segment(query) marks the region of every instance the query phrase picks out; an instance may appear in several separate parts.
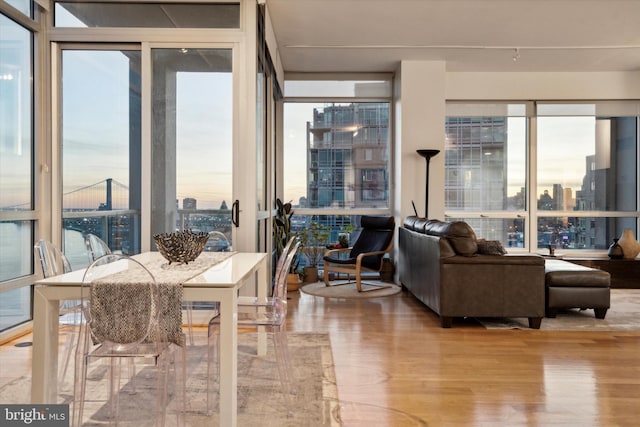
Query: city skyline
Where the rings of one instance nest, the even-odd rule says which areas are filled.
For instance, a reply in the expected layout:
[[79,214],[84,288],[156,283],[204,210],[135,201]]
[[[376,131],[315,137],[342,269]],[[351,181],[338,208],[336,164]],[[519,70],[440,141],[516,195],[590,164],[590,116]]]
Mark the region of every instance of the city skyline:
[[[288,169],[290,164],[292,170],[304,176],[304,179],[292,180],[295,184],[288,185],[285,181],[285,194],[291,194],[293,189],[304,189],[304,191],[300,192],[298,197],[286,198],[296,203],[301,199],[307,199],[306,191],[307,187],[306,182],[307,171],[305,162],[286,162]],[[584,176],[578,177],[574,174],[568,175],[564,173],[561,175],[572,177],[564,182],[571,182],[570,186],[559,182],[547,181],[547,185],[541,184],[538,185],[538,192],[537,200],[545,191],[552,192],[554,185],[561,185],[565,188],[573,189],[579,187]],[[178,199],[194,198],[200,201],[202,206],[208,205],[208,209],[215,209],[223,203],[227,199],[222,198],[218,201],[209,199],[208,203],[202,204],[208,198],[198,197],[201,193],[185,188],[183,195],[178,196]],[[300,146],[299,140],[293,145],[287,145],[285,152],[291,157],[303,156],[306,160],[306,142]],[[554,166],[548,169],[549,171],[558,170],[564,170],[568,169],[565,161],[562,156],[558,156],[558,160],[554,162]],[[304,127],[304,134],[306,139],[306,125],[307,121],[305,121],[303,126],[297,126],[298,130],[293,127],[288,134],[290,138],[295,139],[299,138],[299,128]],[[69,207],[73,209],[91,209],[91,205],[71,202]],[[549,146],[561,146],[564,144],[558,144],[556,138],[549,138],[547,142],[542,144]],[[521,165],[525,160],[521,158],[512,158],[508,161],[510,166],[516,164]],[[522,186],[511,186],[509,192],[515,196],[521,190]],[[69,194],[87,186],[85,185],[70,189],[64,194]],[[578,139],[584,140],[587,134],[594,135],[588,131],[584,131],[584,135],[574,137]],[[315,108],[327,105],[326,104],[315,104]],[[304,112],[297,117],[307,117]],[[509,125],[509,132],[512,132],[513,127]],[[13,206],[11,205],[3,207],[3,209],[10,208]],[[580,161],[584,169],[585,161]],[[515,168],[509,168],[510,173]],[[196,178],[198,174],[193,174]]]

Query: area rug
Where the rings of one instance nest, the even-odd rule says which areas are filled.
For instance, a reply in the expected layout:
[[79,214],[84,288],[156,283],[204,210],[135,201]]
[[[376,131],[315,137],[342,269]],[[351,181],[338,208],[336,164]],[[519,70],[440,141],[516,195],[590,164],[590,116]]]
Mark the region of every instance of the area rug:
[[[540,329],[545,330],[570,331],[640,331],[640,289],[611,289],[611,305],[604,320],[595,318],[593,310],[567,309],[559,311],[556,318],[543,318]],[[479,318],[477,319],[486,329],[529,329],[527,318]]]
[[[256,333],[240,333],[238,353],[238,426],[336,426],[341,425],[331,347],[328,334],[312,333],[289,333],[288,338],[292,361],[293,386],[297,392],[291,398],[293,414],[287,417],[271,340],[266,356],[256,356]],[[195,427],[219,425],[217,393],[214,394],[213,407],[217,409],[213,415],[206,415],[206,384],[207,358],[206,335],[196,334],[196,345],[187,347],[187,386],[186,425]],[[144,367],[136,375],[136,394],[131,394],[131,383],[124,384],[120,393],[120,418],[127,421],[119,425],[135,427],[154,425],[146,409],[155,405],[155,394],[145,389],[155,382]],[[0,400],[1,404],[29,403],[31,377],[20,377],[0,389]],[[108,423],[106,405],[102,402],[95,407],[88,403],[84,418],[86,426],[103,426]],[[95,386],[99,381],[101,393],[106,397],[106,369],[99,365],[90,371],[91,388],[87,394],[98,393]],[[72,393],[73,374],[69,374],[59,395],[59,403],[70,403]],[[176,425],[176,419],[172,414],[174,407],[170,402],[167,425]]]
[[391,286],[387,288],[380,288],[362,283],[362,289],[367,292],[358,292],[355,282],[351,283],[336,281],[331,281],[332,285],[328,287],[322,282],[318,282],[305,285],[300,290],[306,294],[328,298],[368,298],[387,297],[400,293],[401,287],[391,283],[368,279],[367,282],[376,285]]

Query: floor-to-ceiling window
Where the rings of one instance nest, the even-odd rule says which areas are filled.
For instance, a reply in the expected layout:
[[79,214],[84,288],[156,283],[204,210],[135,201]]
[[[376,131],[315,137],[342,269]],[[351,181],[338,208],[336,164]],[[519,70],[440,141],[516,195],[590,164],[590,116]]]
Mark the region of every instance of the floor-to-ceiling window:
[[[74,268],[82,266],[84,255],[69,253],[72,246],[79,248],[82,234],[91,231],[108,241],[113,250],[131,253],[151,248],[152,170],[160,165],[152,164],[152,121],[152,52],[155,48],[179,54],[177,58],[190,57],[191,64],[178,60],[175,109],[167,112],[175,126],[167,128],[179,144],[173,155],[175,195],[164,205],[171,209],[173,220],[165,231],[188,225],[202,228],[221,225],[214,218],[223,214],[227,231],[234,197],[244,197],[245,207],[255,202],[256,186],[264,199],[269,170],[260,171],[262,182],[254,186],[254,162],[268,162],[267,153],[255,154],[255,116],[247,113],[255,99],[251,77],[235,71],[254,68],[254,41],[246,35],[255,33],[245,25],[255,17],[255,2],[242,1],[178,3],[62,1],[42,2],[47,11],[31,0],[0,0],[0,50],[2,71],[0,75],[0,247],[11,247],[11,256],[0,253],[0,330],[14,323],[30,319],[34,240],[44,236],[61,245],[74,260]],[[254,209],[240,209],[245,218],[238,249],[252,249],[255,226]],[[190,157],[211,166],[208,172],[195,177],[209,186],[203,194],[188,186],[196,171]],[[44,29],[51,44],[38,45],[38,36]],[[223,85],[206,80],[216,73],[223,81]],[[208,62],[210,68],[194,70],[192,66]],[[38,99],[38,86],[44,85],[46,96]],[[262,90],[272,83],[271,76],[261,84]],[[40,76],[50,68],[51,79]],[[263,90],[270,100],[273,104],[272,91]],[[200,138],[201,145],[193,146],[194,138]],[[78,201],[91,192],[83,204]],[[82,85],[93,78],[93,85]],[[186,125],[200,122],[196,128]],[[263,125],[260,132],[270,130]]]
[[524,247],[527,223],[525,216],[527,209],[526,200],[528,113],[532,107],[527,103],[467,104],[451,104],[447,106],[447,115],[445,128],[445,211],[447,216],[466,219],[481,237],[501,241],[508,247]]
[[337,242],[339,234],[359,227],[359,216],[365,214],[389,215],[391,211],[390,179],[392,164],[390,156],[391,150],[391,81],[388,76],[371,78],[315,81],[293,79],[285,81],[285,96],[283,126],[284,171],[283,178],[284,185],[283,196],[285,202],[291,201],[293,206],[292,229],[299,232],[306,229],[314,222],[323,227],[329,234],[328,240]]
[[603,250],[608,248],[614,238],[619,237],[624,229],[630,228],[637,236],[638,208],[638,104],[634,102],[541,103],[537,103],[537,187],[537,245],[532,243],[532,248],[545,248],[549,245],[561,249],[588,249]]
[[0,332],[31,319],[31,305],[32,259],[36,219],[34,165],[35,158],[34,141],[34,39],[38,25],[33,19],[32,3],[28,1],[10,1],[9,6],[0,3]]
[[[60,125],[60,154],[63,173],[62,192],[64,228],[81,232],[65,232],[65,253],[86,232],[95,233],[107,241],[113,250],[134,253],[147,248],[154,249],[153,234],[184,229],[221,232],[227,237],[213,239],[206,249],[223,251],[233,242],[232,213],[238,190],[237,180],[241,172],[234,172],[234,160],[243,150],[238,148],[238,75],[233,71],[244,35],[240,28],[243,9],[240,2],[176,3],[59,1],[54,4],[54,27],[49,34],[60,54],[59,99],[62,121]],[[85,207],[76,206],[83,196]],[[91,79],[93,87],[82,87]]]
[[132,254],[139,253],[141,164],[141,92],[140,81],[141,53],[136,49],[110,48],[106,46],[68,48],[64,45],[61,52],[60,118],[60,145],[62,172],[62,232],[63,250],[74,269],[85,267],[89,264],[84,238],[87,233],[95,234],[107,243],[112,251]]
[[479,237],[501,240],[506,247],[545,252],[550,247],[566,250],[604,250],[628,227],[636,231],[638,219],[638,111],[636,102],[599,102],[477,103],[449,102],[445,128],[446,140],[446,159],[445,210],[449,219],[463,219],[473,226]]

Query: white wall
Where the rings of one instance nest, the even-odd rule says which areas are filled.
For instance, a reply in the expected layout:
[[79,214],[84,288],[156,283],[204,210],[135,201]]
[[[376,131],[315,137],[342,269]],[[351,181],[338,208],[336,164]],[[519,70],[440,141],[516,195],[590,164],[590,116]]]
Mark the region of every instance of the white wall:
[[444,218],[444,134],[446,73],[444,61],[402,61],[396,73],[394,98],[395,108],[395,185],[394,213],[401,222],[407,215],[414,215],[411,200],[415,203],[419,216],[425,216],[425,194],[426,160],[415,152],[419,149],[434,149],[441,150],[440,154],[432,158],[430,165],[429,218]]
[[588,72],[583,73],[561,72],[530,72],[498,73],[480,72],[474,73],[468,72],[446,73],[446,98],[450,100],[567,100],[607,100],[640,99],[640,72]]
[[[283,68],[279,50],[273,26],[271,19],[268,4],[265,8],[265,32],[266,44],[270,52],[274,67],[275,67],[276,77],[281,88],[284,88],[284,77],[285,73]],[[259,0],[258,3],[263,3],[265,0]]]

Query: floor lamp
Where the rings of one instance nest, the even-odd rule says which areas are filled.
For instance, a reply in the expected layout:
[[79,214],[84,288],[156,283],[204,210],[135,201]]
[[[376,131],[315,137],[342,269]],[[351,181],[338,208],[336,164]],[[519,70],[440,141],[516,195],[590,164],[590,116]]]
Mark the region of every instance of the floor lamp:
[[429,190],[429,171],[430,159],[434,156],[438,154],[441,150],[429,149],[419,149],[421,150],[416,150],[418,154],[425,158],[426,162],[426,173],[425,196],[425,218],[429,219],[428,218],[428,212]]

